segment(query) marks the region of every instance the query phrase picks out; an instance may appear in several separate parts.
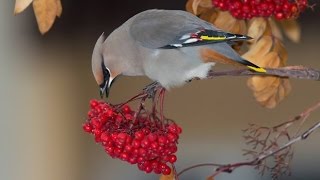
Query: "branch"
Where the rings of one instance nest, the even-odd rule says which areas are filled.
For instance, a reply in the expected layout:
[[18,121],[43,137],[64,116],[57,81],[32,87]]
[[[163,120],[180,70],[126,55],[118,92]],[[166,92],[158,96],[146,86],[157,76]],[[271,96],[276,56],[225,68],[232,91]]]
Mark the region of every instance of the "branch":
[[[259,127],[251,124],[249,129],[243,131],[248,132],[258,137],[252,137],[256,139],[248,141],[253,144],[255,140],[262,146],[262,150],[259,153],[252,151],[246,154],[254,154],[254,158],[252,160],[230,164],[225,165],[221,164],[208,163],[204,164],[198,164],[184,169],[177,174],[178,177],[185,172],[195,168],[201,167],[205,166],[218,167],[212,175],[206,179],[212,179],[216,176],[223,172],[232,173],[236,169],[243,166],[257,166],[261,165],[269,169],[271,169],[264,164],[263,164],[268,157],[279,155],[283,154],[285,156],[283,157],[290,156],[289,150],[287,153],[281,153],[291,148],[292,145],[300,141],[307,139],[309,136],[311,134],[320,127],[320,121],[315,124],[307,130],[302,133],[298,135],[302,125],[310,115],[311,113],[320,108],[320,101],[312,106],[306,109],[301,113],[288,121],[285,122],[270,128],[268,127]],[[295,133],[294,139],[290,137],[287,130],[295,123],[300,122],[298,129]],[[288,142],[280,146],[276,142],[282,135],[288,138]],[[274,140],[271,140],[271,144],[267,146],[266,141],[269,141],[270,136],[272,132],[280,133],[274,137]],[[267,134],[265,140],[261,140],[257,139],[261,134],[264,130]],[[256,145],[254,149],[258,146]]]
[[318,70],[301,66],[286,66],[288,67],[276,68],[265,68],[267,72],[266,73],[262,73],[254,72],[248,69],[242,69],[223,71],[218,72],[216,71],[209,71],[207,78],[210,79],[222,76],[251,76],[255,75],[264,76],[276,76],[286,78],[306,79],[311,80],[315,80],[319,81],[320,79],[320,70]]
[[291,140],[285,144],[276,149],[263,152],[256,158],[250,161],[243,162],[237,163],[221,166],[221,167],[217,169],[215,173],[208,177],[208,179],[212,178],[216,176],[222,172],[231,172],[235,170],[237,168],[244,166],[255,166],[260,164],[260,162],[273,155],[287,148],[297,142],[303,140],[307,139],[311,133],[312,133],[317,129],[320,127],[320,122],[318,122],[306,131],[299,136]]

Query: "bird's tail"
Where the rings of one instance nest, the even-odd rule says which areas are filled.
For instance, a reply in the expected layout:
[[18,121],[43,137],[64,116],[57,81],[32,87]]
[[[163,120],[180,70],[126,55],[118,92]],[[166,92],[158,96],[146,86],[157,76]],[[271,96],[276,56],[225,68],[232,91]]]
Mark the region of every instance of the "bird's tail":
[[246,60],[239,56],[234,59],[229,58],[222,54],[217,52],[215,49],[203,48],[200,52],[202,58],[204,62],[213,62],[225,64],[228,64],[236,66],[243,65],[249,68],[250,70],[261,73],[266,73],[266,70],[254,64],[247,60]]
[[250,70],[261,73],[266,73],[266,70],[265,69],[254,64],[247,60],[243,59],[236,61],[244,65],[250,69]]

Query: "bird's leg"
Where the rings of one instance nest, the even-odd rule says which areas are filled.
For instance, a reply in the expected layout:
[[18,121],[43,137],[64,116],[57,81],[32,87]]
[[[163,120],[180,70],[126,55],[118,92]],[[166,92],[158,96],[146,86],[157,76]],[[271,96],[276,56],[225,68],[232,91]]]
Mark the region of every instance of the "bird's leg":
[[155,82],[152,83],[146,86],[146,87],[142,90],[149,96],[147,97],[153,99],[155,96],[158,90],[162,88],[162,87],[159,83],[155,81]]
[[159,90],[161,91],[159,93],[160,103],[160,108],[159,106],[160,114],[161,122],[162,124],[164,120],[163,109],[164,103],[165,89],[163,88]]

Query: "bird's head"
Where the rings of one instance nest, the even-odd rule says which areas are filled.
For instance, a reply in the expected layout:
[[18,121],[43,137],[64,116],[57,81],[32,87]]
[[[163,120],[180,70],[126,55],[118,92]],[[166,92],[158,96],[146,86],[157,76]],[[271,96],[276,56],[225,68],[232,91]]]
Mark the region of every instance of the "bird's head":
[[92,58],[92,70],[96,81],[100,88],[100,93],[101,99],[105,93],[106,97],[108,97],[110,89],[114,80],[121,72],[117,69],[117,65],[114,60],[110,57],[104,56],[104,43],[105,39],[104,34],[102,34],[97,41],[93,51]]

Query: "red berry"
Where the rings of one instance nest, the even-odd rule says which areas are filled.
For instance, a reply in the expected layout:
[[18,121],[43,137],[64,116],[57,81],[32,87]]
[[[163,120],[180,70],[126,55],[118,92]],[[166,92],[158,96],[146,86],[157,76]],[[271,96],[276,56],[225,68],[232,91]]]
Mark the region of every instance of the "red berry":
[[175,155],[170,155],[169,158],[169,162],[172,163],[176,162],[177,158]]
[[168,139],[164,136],[160,136],[159,135],[158,140],[159,145],[163,145],[168,143]]
[[163,169],[162,170],[162,174],[165,175],[169,175],[171,172],[171,168],[168,166],[167,166]]
[[94,108],[99,104],[97,100],[90,100],[90,104],[91,108]]
[[136,132],[135,133],[135,139],[140,140],[142,140],[144,137],[145,136],[143,132],[142,131],[138,131]]
[[85,123],[84,125],[83,123],[83,129],[86,133],[87,132],[91,133],[92,129],[91,125],[89,123]]
[[132,112],[129,106],[126,104],[127,105],[123,105],[122,108],[122,112],[126,114],[128,114]]

